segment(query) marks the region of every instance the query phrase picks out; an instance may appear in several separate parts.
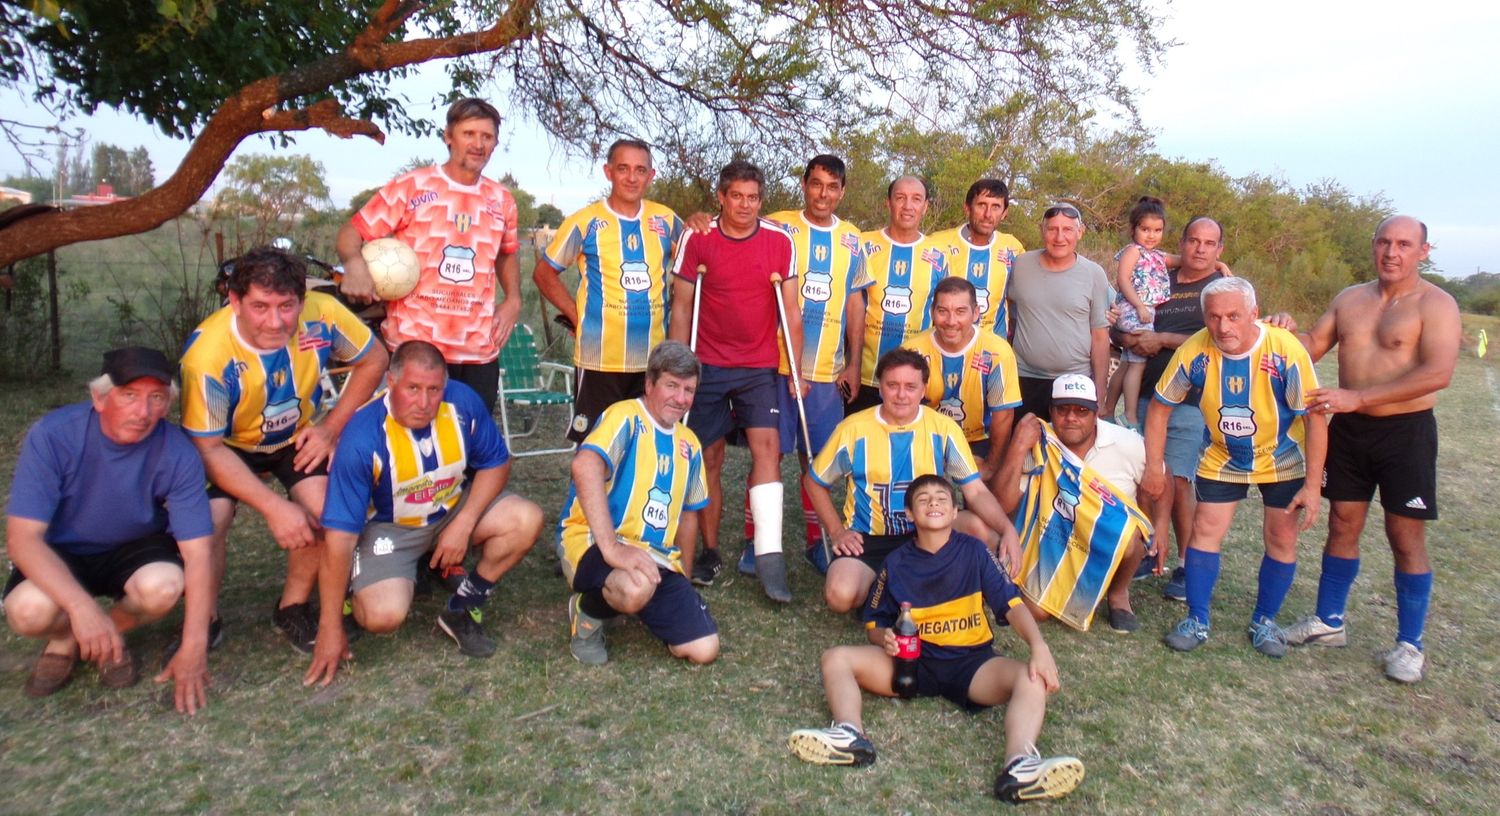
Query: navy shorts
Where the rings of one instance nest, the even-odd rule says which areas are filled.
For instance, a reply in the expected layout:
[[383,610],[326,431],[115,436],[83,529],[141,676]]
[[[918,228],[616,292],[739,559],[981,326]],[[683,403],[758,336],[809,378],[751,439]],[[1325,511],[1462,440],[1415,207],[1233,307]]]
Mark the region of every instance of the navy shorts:
[[[1201,503],[1230,503],[1240,501],[1248,496],[1250,484],[1223,482],[1199,476],[1194,483],[1197,501]],[[1302,477],[1283,481],[1256,485],[1260,490],[1264,505],[1269,508],[1282,509],[1287,508],[1306,482]]]
[[[813,448],[812,452],[804,451],[810,458],[815,457],[826,443],[843,417],[844,401],[836,383],[809,383],[809,392],[803,400],[809,435]],[[780,406],[780,418],[781,450],[784,455],[805,449],[796,402],[786,384],[786,378],[778,375]]]
[[851,558],[859,560],[878,574],[886,558],[900,546],[912,540],[913,535],[882,535],[862,534],[863,540],[863,551],[859,556],[838,555],[834,556],[835,561],[842,559]]
[[[296,444],[289,443],[273,452],[252,452],[229,447],[256,476],[269,473],[289,491],[296,484],[305,479],[327,475],[327,457],[309,472],[297,471],[294,466],[294,460],[297,453]],[[210,482],[207,496],[211,499],[237,499]]]
[[[89,555],[73,554],[54,549],[54,553],[65,563],[73,576],[90,595],[118,599],[124,596],[126,582],[141,568],[152,563],[170,563],[180,567],[183,563],[177,542],[170,535],[156,534],[125,543],[107,552]],[[27,579],[19,569],[13,566],[2,597],[8,596],[12,590]]]
[[1323,496],[1330,501],[1368,503],[1378,486],[1382,508],[1388,513],[1423,520],[1437,519],[1436,483],[1437,427],[1433,412],[1429,410],[1382,417],[1373,417],[1355,413],[1336,414],[1329,422],[1327,463],[1325,468]]
[[997,656],[988,650],[980,650],[971,654],[959,657],[942,659],[923,657],[917,660],[917,695],[922,696],[942,696],[969,711],[977,711],[988,707],[971,702],[969,692],[973,678],[984,664]]
[[[670,646],[677,646],[717,633],[717,626],[701,596],[686,577],[676,572],[659,567],[661,579],[652,597],[637,615],[651,633]],[[580,558],[572,577],[572,589],[576,592],[588,592],[601,590],[613,568],[607,564],[597,546],[590,546]]]
[[780,401],[777,390],[785,391],[785,385],[779,385],[775,368],[724,368],[703,364],[693,404],[688,417],[688,426],[706,447],[723,438],[734,428],[751,429],[757,428],[780,429]]

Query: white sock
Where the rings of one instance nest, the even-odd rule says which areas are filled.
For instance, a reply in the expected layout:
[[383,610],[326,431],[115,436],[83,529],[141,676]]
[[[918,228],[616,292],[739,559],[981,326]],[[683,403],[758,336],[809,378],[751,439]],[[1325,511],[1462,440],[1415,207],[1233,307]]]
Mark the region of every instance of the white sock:
[[755,555],[782,552],[782,524],[784,487],[780,481],[750,486],[748,493],[752,518],[755,528],[753,543]]

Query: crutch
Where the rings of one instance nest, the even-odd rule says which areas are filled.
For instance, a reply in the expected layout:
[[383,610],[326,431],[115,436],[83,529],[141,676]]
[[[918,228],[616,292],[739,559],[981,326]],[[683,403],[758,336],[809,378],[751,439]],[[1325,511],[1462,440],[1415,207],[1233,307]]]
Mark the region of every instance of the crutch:
[[[777,311],[786,350],[790,375],[798,413],[799,423],[810,467],[816,452],[812,448],[799,375],[799,361],[794,350],[785,311],[785,304],[781,286],[783,279],[780,274],[772,274],[771,280],[777,303]],[[825,563],[832,563],[831,545],[827,533],[822,527],[820,519],[818,523],[825,557]]]
[[[690,350],[696,354],[696,344],[699,326],[702,285],[707,269],[706,265],[700,263],[696,269],[697,278],[695,282],[690,327],[690,339],[689,344]],[[686,424],[690,408],[683,416],[682,422]]]

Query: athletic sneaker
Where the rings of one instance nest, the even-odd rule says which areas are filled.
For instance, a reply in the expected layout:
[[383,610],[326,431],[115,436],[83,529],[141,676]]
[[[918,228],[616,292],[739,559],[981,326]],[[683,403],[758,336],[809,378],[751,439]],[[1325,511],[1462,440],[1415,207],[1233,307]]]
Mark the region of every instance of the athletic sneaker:
[[1154,573],[1155,560],[1154,557],[1146,557],[1141,561],[1132,577],[1132,582],[1146,579],[1152,577]]
[[1332,647],[1343,647],[1347,645],[1346,627],[1342,625],[1335,627],[1327,625],[1318,615],[1308,615],[1284,630],[1287,643],[1293,646],[1310,645]]
[[1383,657],[1386,677],[1397,682],[1409,684],[1419,682],[1424,677],[1425,656],[1422,651],[1408,643],[1401,641]]
[[717,549],[704,548],[698,555],[694,563],[691,578],[691,582],[695,585],[705,587],[712,586],[714,581],[722,571],[722,561]]
[[440,629],[457,643],[462,654],[476,658],[487,658],[492,656],[497,648],[495,642],[486,635],[481,627],[482,614],[478,608],[461,611],[451,611],[446,608],[439,613],[437,622]]
[[756,575],[756,559],[752,541],[746,541],[740,558],[737,565],[737,570],[741,575],[752,576]]
[[1026,754],[1011,761],[996,779],[994,793],[1000,800],[1015,803],[1032,800],[1058,798],[1074,790],[1083,779],[1085,774],[1083,763],[1077,757],[1065,756],[1042,758],[1032,745]]
[[1199,621],[1192,616],[1188,616],[1178,623],[1174,629],[1164,637],[1164,644],[1174,650],[1182,652],[1192,651],[1205,642],[1209,634],[1209,626]]
[[1170,578],[1163,588],[1162,593],[1164,598],[1181,602],[1186,602],[1185,567],[1179,566],[1173,569]]
[[587,665],[601,665],[607,663],[608,655],[604,637],[604,621],[586,614],[581,609],[581,593],[574,593],[569,599],[567,608],[570,626],[570,652],[578,661]]
[[[208,638],[208,651],[215,651],[222,645],[224,638],[223,629],[220,618],[214,616],[209,623]],[[161,660],[161,668],[165,668],[180,649],[182,641],[180,629],[171,639],[164,648]]]
[[287,638],[294,649],[303,654],[311,654],[316,640],[317,620],[308,601],[277,608],[273,613],[273,623]]
[[1247,634],[1254,649],[1265,656],[1277,659],[1281,658],[1286,654],[1288,641],[1286,635],[1279,625],[1271,618],[1263,616],[1258,621],[1254,621],[1247,627]]
[[823,729],[799,729],[789,736],[788,745],[794,755],[806,762],[824,765],[866,766],[876,762],[876,752],[872,743],[850,724],[837,724]]
[[807,546],[804,551],[804,555],[806,559],[817,571],[821,575],[826,575],[829,566],[828,557],[828,553],[820,539]]

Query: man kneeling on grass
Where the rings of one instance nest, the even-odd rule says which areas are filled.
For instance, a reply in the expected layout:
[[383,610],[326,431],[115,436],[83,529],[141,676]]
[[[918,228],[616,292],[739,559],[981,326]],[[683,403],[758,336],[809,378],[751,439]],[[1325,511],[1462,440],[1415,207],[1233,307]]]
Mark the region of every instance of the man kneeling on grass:
[[[875,762],[875,749],[862,732],[860,690],[893,697],[897,644],[893,629],[902,603],[909,603],[923,643],[916,670],[917,696],[944,696],[970,711],[1006,703],[1006,762],[995,784],[995,796],[1011,802],[1060,797],[1075,788],[1085,775],[1082,761],[1070,755],[1043,759],[1034,747],[1045,715],[1047,694],[1059,689],[1058,673],[1050,651],[1016,589],[985,544],[952,528],[957,512],[955,491],[943,477],[925,474],[912,482],[906,493],[906,510],[916,527],[916,538],[888,556],[863,610],[871,645],[833,647],[822,654],[822,674],[834,725],[825,729],[801,729],[790,734],[789,747],[800,759],[817,764],[865,765]],[[984,603],[1003,616],[1030,648],[1029,663],[995,655]]]

